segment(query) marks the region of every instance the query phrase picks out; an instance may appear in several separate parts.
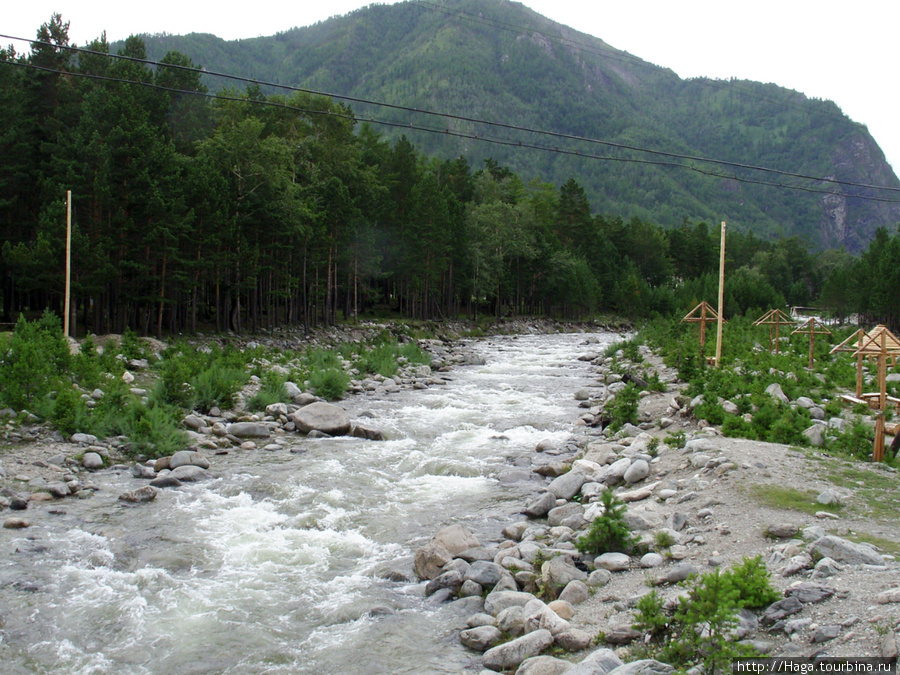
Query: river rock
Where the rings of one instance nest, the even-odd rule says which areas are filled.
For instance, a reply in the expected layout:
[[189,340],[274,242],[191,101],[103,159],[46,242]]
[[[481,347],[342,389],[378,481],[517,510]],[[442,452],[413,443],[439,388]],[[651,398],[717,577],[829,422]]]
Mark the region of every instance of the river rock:
[[606,675],[624,664],[613,650],[609,648],[601,648],[592,652],[581,661],[566,672],[566,675]]
[[94,470],[103,469],[103,457],[98,452],[86,452],[82,459],[82,465],[85,469]]
[[580,529],[585,521],[585,514],[583,506],[577,502],[567,502],[561,506],[555,507],[547,514],[548,518],[548,523],[551,527],[564,526],[576,530]]
[[672,666],[652,659],[643,659],[645,660],[634,661],[616,668],[608,673],[608,675],[670,675],[676,669]]
[[485,625],[461,631],[459,636],[462,644],[475,651],[483,652],[494,646],[500,641],[502,634],[498,628],[489,625]]
[[577,494],[586,481],[586,476],[579,471],[571,471],[556,478],[548,485],[547,490],[551,493],[558,499],[562,499],[569,500]]
[[66,483],[59,481],[54,481],[48,483],[45,489],[56,498],[62,498],[71,494],[71,491],[69,487]]
[[632,531],[637,531],[659,529],[664,526],[664,517],[650,507],[639,508],[629,509],[624,515],[624,521]]
[[768,607],[760,618],[760,622],[764,625],[770,625],[802,610],[803,606],[799,599],[795,597],[790,597],[777,601]]
[[26,528],[30,526],[30,522],[23,518],[13,517],[9,517],[4,520],[3,527],[6,529],[22,529]]
[[492,648],[485,652],[482,661],[484,667],[496,671],[503,671],[517,667],[526,659],[538,655],[544,650],[553,644],[553,636],[548,630],[540,629],[501,645]]
[[253,422],[237,422],[226,425],[226,434],[233,436],[240,439],[247,438],[266,438],[270,436],[270,430],[268,426],[264,424]]
[[534,596],[529,593],[509,590],[495,590],[485,597],[484,606],[484,610],[491,615],[496,617],[504,610],[510,607],[524,607]]
[[197,466],[203,469],[208,469],[210,465],[209,461],[199,452],[184,450],[174,453],[169,460],[169,468],[174,469],[183,466]]
[[501,580],[506,572],[503,567],[496,563],[481,560],[477,560],[471,564],[464,576],[464,580],[470,580],[485,588],[492,588]]
[[840,636],[841,629],[841,625],[825,625],[819,627],[814,634],[812,640],[811,640],[813,644],[821,643],[835,639]]
[[455,524],[442,529],[434,536],[433,541],[440,544],[446,548],[451,554],[455,556],[469,549],[476,548],[480,546],[478,539],[468,530],[461,525]]
[[816,559],[828,557],[838,562],[853,564],[883,565],[884,561],[880,555],[870,547],[854,543],[836,536],[829,535],[816,540],[810,547],[809,552]]
[[786,597],[795,597],[804,604],[816,604],[825,600],[833,596],[835,592],[834,589],[823,584],[814,582],[803,582],[793,585],[785,590]]
[[202,480],[210,477],[209,473],[201,467],[190,465],[184,465],[173,470],[168,475],[173,477],[182,482],[193,482]]
[[183,420],[183,425],[194,431],[199,431],[207,427],[206,421],[201,417],[195,414],[188,414]]
[[640,459],[636,459],[629,467],[623,476],[624,481],[629,484],[635,483],[645,479],[650,474],[650,467],[647,461]]
[[[575,607],[569,602],[562,599],[558,599],[548,603],[547,606],[560,617],[567,621],[573,617],[575,613]],[[575,583],[582,583],[580,582],[572,582]]]
[[118,499],[121,501],[129,503],[144,503],[152,501],[156,498],[158,491],[153,487],[148,485],[138,489],[121,494]]
[[577,568],[568,556],[563,555],[555,557],[543,563],[541,567],[541,575],[545,588],[552,588],[555,593],[557,593],[564,588],[573,580],[583,581],[587,578],[587,574]]
[[414,569],[419,579],[430,580],[435,578],[441,573],[441,569],[452,561],[453,557],[451,553],[441,544],[433,540],[416,551],[414,558]]
[[563,619],[540,599],[534,598],[523,607],[524,629],[526,633],[544,629],[549,631],[553,635],[567,631],[570,627],[569,622]]
[[137,463],[132,466],[131,471],[133,477],[140,479],[144,479],[151,480],[157,476],[157,474],[154,468],[145,464]]
[[516,675],[562,675],[568,672],[572,668],[572,664],[566,661],[549,656],[542,655],[525,659],[516,671]]
[[622,624],[610,626],[605,632],[604,637],[605,641],[610,644],[628,644],[642,637],[642,633],[629,625]]
[[595,566],[611,572],[628,570],[630,566],[630,557],[624,553],[612,552],[607,552],[596,558],[594,562]]
[[524,615],[523,613],[524,605],[520,606],[514,606],[508,607],[500,612],[496,618],[496,625],[499,630],[509,638],[514,637],[518,637],[524,633]]
[[349,435],[367,440],[380,441],[385,440],[385,436],[381,430],[371,427],[358,424],[351,425],[351,427]]
[[348,415],[343,409],[333,404],[322,402],[316,402],[305,406],[294,412],[291,418],[295,424],[298,431],[309,434],[313,430],[333,436],[339,436],[349,434],[351,423]]
[[525,515],[532,518],[540,518],[545,516],[556,506],[556,499],[555,495],[549,492],[543,492],[526,504],[524,511]]
[[444,571],[435,578],[429,581],[426,585],[425,594],[428,596],[432,595],[438,591],[444,589],[449,589],[457,594],[463,582],[463,575],[459,570],[451,569]]
[[573,605],[578,605],[588,600],[590,596],[590,589],[586,583],[580,579],[572,579],[565,587],[559,595],[559,600],[564,601]]
[[169,474],[168,474],[151,479],[149,485],[155,488],[161,488],[178,487],[182,485],[182,482],[177,478]]
[[593,635],[584,630],[574,628],[558,634],[554,636],[555,644],[560,648],[571,653],[580,652],[589,648],[593,641]]

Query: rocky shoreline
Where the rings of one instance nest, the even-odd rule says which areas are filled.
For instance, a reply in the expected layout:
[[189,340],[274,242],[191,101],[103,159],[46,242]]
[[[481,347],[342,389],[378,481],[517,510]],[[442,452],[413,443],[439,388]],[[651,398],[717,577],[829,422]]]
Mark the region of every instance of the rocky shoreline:
[[[684,589],[679,583],[690,575],[732,566],[747,557],[761,555],[784,599],[756,613],[744,610],[734,637],[771,656],[896,657],[900,612],[896,561],[872,542],[900,542],[900,528],[894,522],[866,514],[864,485],[834,482],[835,464],[852,477],[875,472],[896,483],[896,472],[886,466],[842,461],[778,445],[723,438],[716,428],[696,423],[675,375],[643,346],[641,368],[653,367],[666,391],[641,393],[640,424],[611,435],[601,429],[605,404],[622,388],[623,353],[613,359],[597,352],[596,342],[585,340],[583,359],[596,367],[597,387],[572,393],[585,411],[573,423],[573,441],[562,447],[539,443],[532,454],[532,470],[543,478],[543,487],[528,499],[494,541],[482,544],[460,525],[450,525],[416,553],[413,566],[423,594],[433,603],[453,603],[464,622],[453,627],[466,647],[481,656],[485,672],[516,672],[521,674],[671,672],[673,666],[638,656],[646,636],[632,628],[635,605],[641,596],[656,588],[671,609]],[[2,434],[12,449],[0,458],[0,507],[9,509],[4,528],[29,528],[34,510],[58,508],[60,500],[92,496],[102,475],[131,476],[133,488],[121,492],[119,500],[136,504],[153,500],[159,491],[209,477],[217,454],[255,449],[300,451],[290,441],[298,435],[351,433],[376,440],[381,434],[370,420],[351,422],[339,407],[326,404],[296,387],[290,404],[275,404],[262,415],[213,410],[209,415],[189,414],[183,421],[191,436],[190,448],[160,460],[126,461],[126,439],[64,438],[46,427],[8,424]],[[399,390],[442,386],[448,370],[478,361],[463,343],[449,338],[422,342],[432,356],[432,366],[406,367],[396,378],[370,378],[352,382],[353,393],[380,395]],[[579,553],[575,544],[602,510],[598,499],[608,487],[627,505],[627,524],[640,538],[645,555],[606,554],[594,557]],[[807,513],[774,508],[756,500],[754,489],[767,484],[814,491],[822,509]],[[554,332],[575,327],[520,322],[506,332]],[[337,333],[321,337],[323,343],[342,337]],[[826,428],[840,423],[823,419]]]
[[[641,423],[609,436],[597,428],[604,402],[620,388],[621,376],[610,369],[612,358],[587,353],[598,372],[598,390],[574,394],[589,409],[574,424],[583,434],[578,452],[535,447],[532,469],[547,478],[545,485],[502,532],[499,540],[483,545],[459,525],[448,526],[415,554],[415,571],[434,601],[457,603],[468,616],[458,635],[467,648],[482,653],[483,674],[499,671],[527,675],[593,675],[673,672],[674,666],[640,656],[650,636],[632,627],[638,599],[656,588],[671,612],[686,591],[680,581],[716,568],[726,569],[750,557],[761,556],[782,599],[757,611],[741,610],[732,637],[763,655],[783,657],[879,657],[896,661],[900,595],[895,558],[864,539],[900,543],[900,527],[860,515],[860,498],[846,485],[839,487],[824,479],[817,463],[846,466],[848,475],[861,469],[844,460],[805,454],[787,446],[724,438],[715,427],[697,423],[690,413],[693,403],[679,396],[677,377],[643,346],[643,367],[650,363],[666,386],[666,392],[641,392]],[[631,556],[616,552],[595,556],[579,553],[575,544],[602,511],[598,495],[608,487],[627,505],[626,521],[647,554]],[[754,486],[792,486],[814,494],[820,510],[806,514],[754,503]],[[856,463],[895,482],[896,471],[883,465]],[[779,386],[768,393],[783,396]],[[837,418],[825,424],[839,426]]]

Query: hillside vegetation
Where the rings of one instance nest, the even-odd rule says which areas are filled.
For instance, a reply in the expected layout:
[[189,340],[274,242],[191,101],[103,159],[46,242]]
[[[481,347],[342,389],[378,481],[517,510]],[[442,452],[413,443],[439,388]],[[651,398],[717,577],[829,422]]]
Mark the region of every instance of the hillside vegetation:
[[[486,126],[465,120],[427,116],[352,101],[357,116],[462,133],[466,137],[384,128],[389,139],[404,134],[427,154],[449,160],[462,154],[475,166],[490,156],[528,180],[536,178],[558,184],[576,176],[598,213],[627,217],[637,216],[670,228],[688,220],[728,221],[733,228],[766,238],[798,235],[817,248],[843,246],[854,253],[864,248],[878,226],[900,222],[900,205],[857,199],[874,191],[626,150],[622,145],[871,185],[900,187],[900,183],[865,127],[850,120],[830,101],[815,100],[776,85],[742,81],[682,80],[670,70],[644,62],[597,39],[544,18],[518,3],[493,0],[444,0],[438,3],[400,3],[388,6],[373,5],[341,17],[267,37],[228,42],[210,35],[145,36],[149,54],[156,59],[175,49],[213,71],[361,99],[605,141],[599,145]],[[518,143],[575,151],[581,155],[523,149]],[[784,184],[839,194],[783,189]],[[210,78],[208,84],[214,91],[227,82]],[[489,138],[513,144],[504,146],[484,141]]]

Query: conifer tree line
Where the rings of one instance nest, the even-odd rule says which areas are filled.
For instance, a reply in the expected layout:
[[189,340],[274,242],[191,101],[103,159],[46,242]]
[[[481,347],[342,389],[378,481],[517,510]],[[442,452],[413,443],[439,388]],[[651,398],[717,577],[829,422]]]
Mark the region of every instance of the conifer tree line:
[[[13,323],[21,312],[39,314],[46,306],[61,313],[64,283],[66,190],[73,191],[72,290],[75,324],[80,332],[162,334],[213,330],[256,331],[283,325],[323,325],[376,313],[423,319],[529,314],[582,319],[602,310],[634,317],[680,312],[717,294],[718,226],[689,222],[669,231],[643,220],[596,215],[575,177],[559,187],[536,180],[527,182],[493,160],[474,168],[462,157],[450,160],[424,156],[404,137],[390,141],[368,124],[357,124],[349,106],[311,94],[266,95],[256,86],[211,97],[186,95],[206,92],[197,71],[172,67],[194,65],[184,55],[171,51],[158,66],[68,50],[68,25],[57,14],[39,30],[29,55],[0,49],[0,197],[2,322]],[[797,237],[767,243],[750,234],[728,233],[726,305],[729,314],[776,306],[824,303],[843,316],[854,312],[895,326],[900,318],[900,237],[883,228],[860,259],[838,250],[812,254]],[[131,36],[119,53],[145,59],[144,42]],[[110,46],[103,36],[86,47],[108,55]]]

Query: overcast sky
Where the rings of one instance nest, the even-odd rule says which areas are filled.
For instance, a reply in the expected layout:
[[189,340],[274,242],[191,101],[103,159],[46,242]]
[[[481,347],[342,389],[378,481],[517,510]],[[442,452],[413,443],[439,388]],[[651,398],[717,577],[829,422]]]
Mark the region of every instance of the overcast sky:
[[[900,3],[895,0],[858,0],[850,4],[827,0],[756,0],[752,3],[703,0],[526,0],[522,3],[547,17],[591,35],[654,64],[670,68],[683,78],[698,76],[747,79],[779,84],[812,97],[833,100],[852,120],[866,124],[897,173],[900,169],[900,92],[895,75],[900,53]],[[0,15],[0,34],[31,38],[56,10],[70,23],[70,41],[82,45],[105,32],[111,42],[135,33],[171,33],[208,32],[226,39],[266,36],[298,26],[304,26],[369,5],[368,0],[340,0],[280,2],[276,0],[254,0],[241,11],[233,11],[224,3],[159,0],[151,4],[103,0],[31,0],[19,2],[8,1]],[[16,43],[17,51],[25,51],[24,45]]]

